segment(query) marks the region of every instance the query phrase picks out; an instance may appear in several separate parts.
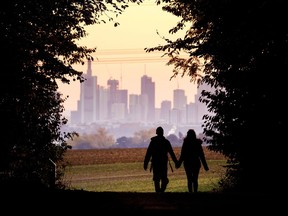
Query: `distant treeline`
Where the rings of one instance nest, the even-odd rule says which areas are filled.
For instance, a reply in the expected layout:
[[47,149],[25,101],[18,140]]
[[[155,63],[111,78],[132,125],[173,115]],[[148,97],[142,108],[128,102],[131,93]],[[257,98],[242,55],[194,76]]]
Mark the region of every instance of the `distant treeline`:
[[[87,134],[83,133],[73,139],[73,140],[69,141],[69,145],[71,145],[73,149],[90,149],[113,148],[146,148],[150,141],[151,137],[155,136],[155,128],[145,130],[141,130],[134,133],[133,137],[128,137],[124,136],[120,137],[115,140],[113,135],[109,134],[105,128],[98,128],[96,132],[92,134]],[[171,142],[173,147],[178,147],[182,146],[184,136],[180,131],[178,135],[172,134],[165,137]],[[202,134],[199,134],[200,139]]]

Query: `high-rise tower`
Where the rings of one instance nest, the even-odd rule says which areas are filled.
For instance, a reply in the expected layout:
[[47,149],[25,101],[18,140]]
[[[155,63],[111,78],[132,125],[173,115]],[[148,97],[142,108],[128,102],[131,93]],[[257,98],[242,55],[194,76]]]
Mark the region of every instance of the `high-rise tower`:
[[97,92],[97,76],[92,76],[92,72],[91,61],[89,58],[88,63],[87,74],[84,74],[85,81],[84,82],[80,84],[80,100],[78,104],[78,109],[80,113],[80,119],[81,123],[89,123],[94,122],[99,118],[98,109],[97,105],[98,107],[97,99],[98,101]]
[[148,75],[143,75],[141,78],[141,98],[143,110],[142,110],[144,121],[153,122],[155,118],[155,84],[152,80],[152,78],[147,76]]

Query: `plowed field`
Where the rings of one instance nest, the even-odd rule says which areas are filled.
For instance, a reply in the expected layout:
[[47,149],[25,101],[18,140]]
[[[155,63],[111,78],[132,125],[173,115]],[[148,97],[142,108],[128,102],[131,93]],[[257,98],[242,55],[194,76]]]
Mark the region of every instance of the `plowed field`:
[[[65,158],[67,162],[72,165],[82,165],[101,164],[124,163],[139,162],[143,162],[146,151],[146,148],[128,148],[118,149],[100,149],[78,150],[68,150],[66,154]],[[207,160],[211,160],[224,159],[223,155],[210,151],[203,146],[205,154]],[[178,159],[180,154],[181,148],[175,146],[174,151]]]

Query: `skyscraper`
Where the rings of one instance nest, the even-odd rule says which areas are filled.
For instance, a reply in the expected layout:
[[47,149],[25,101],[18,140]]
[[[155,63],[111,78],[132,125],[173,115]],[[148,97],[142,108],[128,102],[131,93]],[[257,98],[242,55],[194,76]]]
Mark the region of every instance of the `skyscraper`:
[[187,99],[186,94],[185,96],[185,91],[182,89],[176,89],[174,90],[173,91],[173,108],[176,109],[181,110],[186,109]]
[[108,118],[111,119],[115,118],[114,113],[112,111],[112,105],[118,102],[117,99],[117,93],[119,85],[119,81],[114,79],[110,79],[107,81],[108,91]]
[[185,95],[185,91],[182,89],[177,89],[173,90],[173,111],[172,113],[174,117],[174,122],[172,123],[179,124],[186,123],[186,112],[187,96]]
[[[144,99],[146,96],[147,100],[147,104],[142,104],[148,106],[143,106],[143,112],[142,112],[144,116],[143,115],[144,119],[142,119],[149,122],[153,122],[155,118],[155,84],[152,80],[152,78],[147,76],[148,75],[143,75],[141,78],[141,95]],[[147,107],[147,111],[146,109]]]
[[171,105],[171,101],[165,100],[161,102],[161,106],[160,117],[161,120],[167,123],[170,123],[170,115],[172,106]]
[[119,81],[114,79],[110,79],[107,81],[108,89],[108,115],[109,119],[119,119],[123,120],[127,117],[128,111],[128,90],[122,89],[119,90],[118,88],[119,84]]
[[207,106],[204,102],[200,102],[200,98],[203,90],[210,91],[214,91],[214,89],[210,86],[206,84],[202,84],[198,86],[197,90],[197,94],[195,96],[195,105],[197,106],[196,115],[197,117],[196,122],[200,124],[204,123],[203,122],[203,116],[206,114],[211,114],[208,110]]
[[99,101],[97,94],[97,76],[92,76],[91,60],[89,58],[88,63],[87,74],[84,74],[85,81],[80,84],[80,99],[77,104],[77,111],[73,112],[71,115],[71,121],[74,123],[90,123],[94,122],[99,118],[98,107],[98,99]]
[[81,85],[81,92],[80,99],[82,103],[82,116],[82,122],[95,122],[97,118],[97,116],[96,112],[98,111],[97,104],[97,77],[92,75],[91,61],[89,58],[88,63],[88,67],[86,76],[84,73],[84,77],[86,80]]
[[141,99],[140,95],[134,94],[130,94],[129,97],[129,120],[132,121],[140,122],[141,120],[141,104],[140,97]]

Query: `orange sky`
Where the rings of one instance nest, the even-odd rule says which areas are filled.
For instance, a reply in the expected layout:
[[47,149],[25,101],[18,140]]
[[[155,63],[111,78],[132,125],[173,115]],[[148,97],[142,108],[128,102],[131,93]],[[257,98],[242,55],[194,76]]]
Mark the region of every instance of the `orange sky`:
[[[160,34],[170,38],[175,38],[176,36],[168,34],[169,29],[177,23],[178,19],[167,12],[162,11],[161,7],[156,5],[151,1],[144,0],[148,2],[141,5],[132,5],[121,15],[117,19],[121,26],[114,27],[112,23],[90,26],[87,29],[89,35],[78,42],[89,47],[97,47],[97,51],[94,55],[96,59],[92,63],[92,74],[98,77],[98,84],[107,88],[107,80],[110,78],[120,80],[119,89],[128,89],[128,94],[140,94],[140,77],[145,74],[151,77],[155,84],[156,107],[159,108],[162,100],[172,100],[173,96],[173,90],[177,88],[184,89],[189,103],[194,101],[194,95],[197,87],[189,81],[189,77],[180,77],[169,80],[172,75],[173,66],[166,66],[167,59],[161,57],[164,53],[145,53],[144,47],[153,47],[165,43],[156,32],[158,31]],[[60,91],[64,95],[69,95],[68,99],[64,104],[66,111],[77,110],[77,102],[80,96],[80,84],[77,82],[73,82],[69,85],[60,85]],[[74,68],[86,73],[87,69],[87,64],[83,65],[75,65]]]

